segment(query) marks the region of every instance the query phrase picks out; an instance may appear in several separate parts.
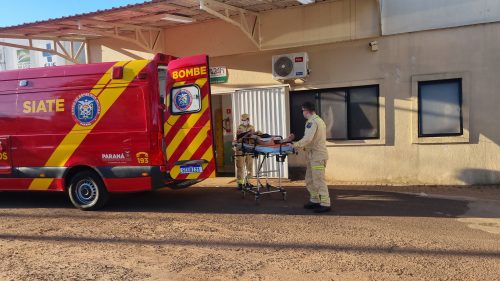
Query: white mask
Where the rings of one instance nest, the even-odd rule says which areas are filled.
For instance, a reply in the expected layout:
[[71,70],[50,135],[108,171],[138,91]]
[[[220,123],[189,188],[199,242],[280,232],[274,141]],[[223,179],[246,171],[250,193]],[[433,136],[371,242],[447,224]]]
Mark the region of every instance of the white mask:
[[247,120],[245,121],[242,122],[242,123],[244,126],[248,126],[249,125],[249,121]]

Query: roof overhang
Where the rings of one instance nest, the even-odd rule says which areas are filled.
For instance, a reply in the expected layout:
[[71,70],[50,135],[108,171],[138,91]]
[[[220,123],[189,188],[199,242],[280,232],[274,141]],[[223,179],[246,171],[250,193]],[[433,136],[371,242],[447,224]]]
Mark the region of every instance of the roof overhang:
[[[221,19],[240,28],[256,46],[260,47],[260,27],[259,12],[280,9],[302,5],[298,0],[258,0],[252,1],[240,0],[158,0],[88,13],[0,28],[0,38],[6,38],[27,39],[27,44],[17,44],[0,42],[0,45],[49,52],[61,56],[76,63],[82,50],[66,50],[60,41],[79,41],[85,44],[87,40],[102,38],[112,38],[132,43],[144,50],[152,53],[160,51],[164,40],[162,38],[164,29],[189,24],[202,22],[217,19]],[[47,50],[33,47],[32,40],[49,40],[54,41],[54,50]],[[321,2],[325,0],[314,1]]]

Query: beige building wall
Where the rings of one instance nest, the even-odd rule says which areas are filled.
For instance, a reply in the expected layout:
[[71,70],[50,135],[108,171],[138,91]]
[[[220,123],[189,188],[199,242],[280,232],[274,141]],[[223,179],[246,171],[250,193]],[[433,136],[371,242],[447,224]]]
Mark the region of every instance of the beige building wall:
[[[380,35],[380,17],[377,0],[336,0],[338,1],[323,2],[313,5],[300,6],[282,10],[277,10],[261,13],[260,36],[261,50],[282,49],[287,47],[313,45],[364,38],[374,37]],[[255,52],[259,51],[255,44],[237,27],[221,20],[213,20],[165,29],[159,44],[157,51],[181,57],[201,53],[205,53],[212,57]],[[153,57],[155,53],[147,52],[130,42],[108,38],[88,40],[88,52],[89,62],[97,62],[136,59],[148,59]]]
[[[261,13],[261,50],[281,49],[288,47],[314,45],[331,42],[336,42],[355,39],[373,37],[380,34],[378,5],[376,0],[339,0],[327,2]],[[260,51],[238,27],[229,24],[220,20],[187,25],[165,30],[165,51],[176,56],[186,56],[202,52],[214,57],[219,56],[255,52]]]
[[[298,52],[309,52],[311,75],[305,82],[291,83],[290,90],[298,90],[380,84],[380,113],[381,139],[366,141],[337,141],[328,143],[330,158],[327,167],[327,178],[331,183],[422,184],[489,184],[500,183],[500,112],[500,81],[497,77],[500,72],[500,23],[493,23],[380,37],[377,1],[351,0],[342,0],[263,14],[262,51],[258,50],[239,29],[221,21],[216,21],[185,26],[165,31],[165,52],[173,55],[184,56],[200,53],[209,53],[212,66],[228,66],[229,80],[227,84],[212,85],[213,92],[228,92],[238,89],[279,85],[271,76],[271,55]],[[418,139],[414,123],[415,101],[414,82],[423,77],[463,77],[464,116],[467,120],[466,137],[428,141]],[[90,61],[106,61],[127,58],[134,59],[152,56],[126,44],[111,41],[91,42]],[[303,163],[300,155],[290,158],[290,166],[299,166]],[[367,44],[374,39],[378,41],[379,50],[373,53]]]
[[[104,38],[102,39],[88,40],[87,54],[89,63],[106,62],[118,61],[127,60],[148,59],[152,59],[154,57],[155,53],[148,52],[143,50],[139,47],[132,43],[109,38]],[[164,52],[162,45],[158,50],[158,52]]]
[[[377,38],[380,51],[372,52],[368,46],[369,40],[359,40],[348,42],[239,55],[212,58],[212,65],[223,65],[229,67],[229,83],[212,87],[215,92],[229,89],[279,84],[271,78],[271,56],[275,54],[304,51],[309,54],[312,73],[305,83],[291,84],[291,90],[296,90],[380,84],[381,108],[381,141],[346,141],[328,142],[330,157],[327,169],[327,177],[332,182],[411,184],[488,184],[500,182],[500,112],[498,108],[500,101],[500,79],[496,78],[500,72],[500,54],[496,51],[500,46],[500,23],[421,32]],[[415,142],[416,129],[412,123],[412,94],[412,77],[431,74],[438,78],[445,74],[457,74],[464,79],[464,99],[469,99],[468,110],[470,122],[467,143],[462,140],[441,140],[437,143],[421,144]],[[302,165],[301,156],[290,159],[290,166]]]

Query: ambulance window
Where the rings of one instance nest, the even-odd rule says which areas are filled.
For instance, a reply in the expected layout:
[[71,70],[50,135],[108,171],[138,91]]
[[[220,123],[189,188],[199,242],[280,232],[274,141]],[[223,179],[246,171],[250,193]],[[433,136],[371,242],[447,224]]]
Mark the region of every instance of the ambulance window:
[[158,68],[158,76],[159,86],[160,100],[161,104],[165,104],[166,100],[166,85],[167,71],[166,67],[159,66],[161,67]]
[[202,106],[201,91],[198,85],[192,84],[194,85],[187,85],[179,87],[172,88],[170,95],[171,103],[170,101],[172,114],[180,114],[195,113],[200,111]]

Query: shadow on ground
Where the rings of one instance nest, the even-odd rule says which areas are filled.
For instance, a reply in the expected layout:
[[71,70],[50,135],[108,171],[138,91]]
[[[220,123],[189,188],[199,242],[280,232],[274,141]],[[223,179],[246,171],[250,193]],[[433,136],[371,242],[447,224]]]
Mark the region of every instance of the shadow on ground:
[[447,258],[451,256],[489,258],[500,258],[500,252],[494,249],[486,251],[476,250],[429,249],[425,249],[409,247],[383,246],[367,246],[345,245],[333,243],[325,244],[312,243],[268,242],[250,242],[211,240],[169,239],[132,239],[110,238],[86,237],[54,236],[26,235],[22,235],[0,234],[0,240],[14,240],[44,242],[69,243],[104,243],[129,245],[176,246],[213,248],[239,249],[243,248],[250,249],[295,250],[331,251],[340,252],[349,252],[361,254],[372,253],[372,254],[427,255],[439,256]]
[[[240,192],[233,188],[225,187],[198,187],[181,190],[173,190],[167,189],[150,192],[129,194],[114,194],[107,207],[99,212],[145,212],[168,213],[207,213],[230,214],[271,214],[294,215],[312,215],[311,211],[301,208],[307,199],[307,193],[304,188],[296,187],[288,188],[287,200],[283,201],[280,194],[272,194],[263,198],[260,205],[256,205],[252,196],[248,195],[243,199]],[[421,197],[414,195],[389,192],[340,189],[332,189],[331,194],[335,196],[332,201],[334,212],[326,215],[351,216],[396,216],[419,217],[456,217],[467,212],[467,202],[455,200]],[[12,192],[0,192],[0,209],[45,208],[73,208],[65,194],[61,193]]]

